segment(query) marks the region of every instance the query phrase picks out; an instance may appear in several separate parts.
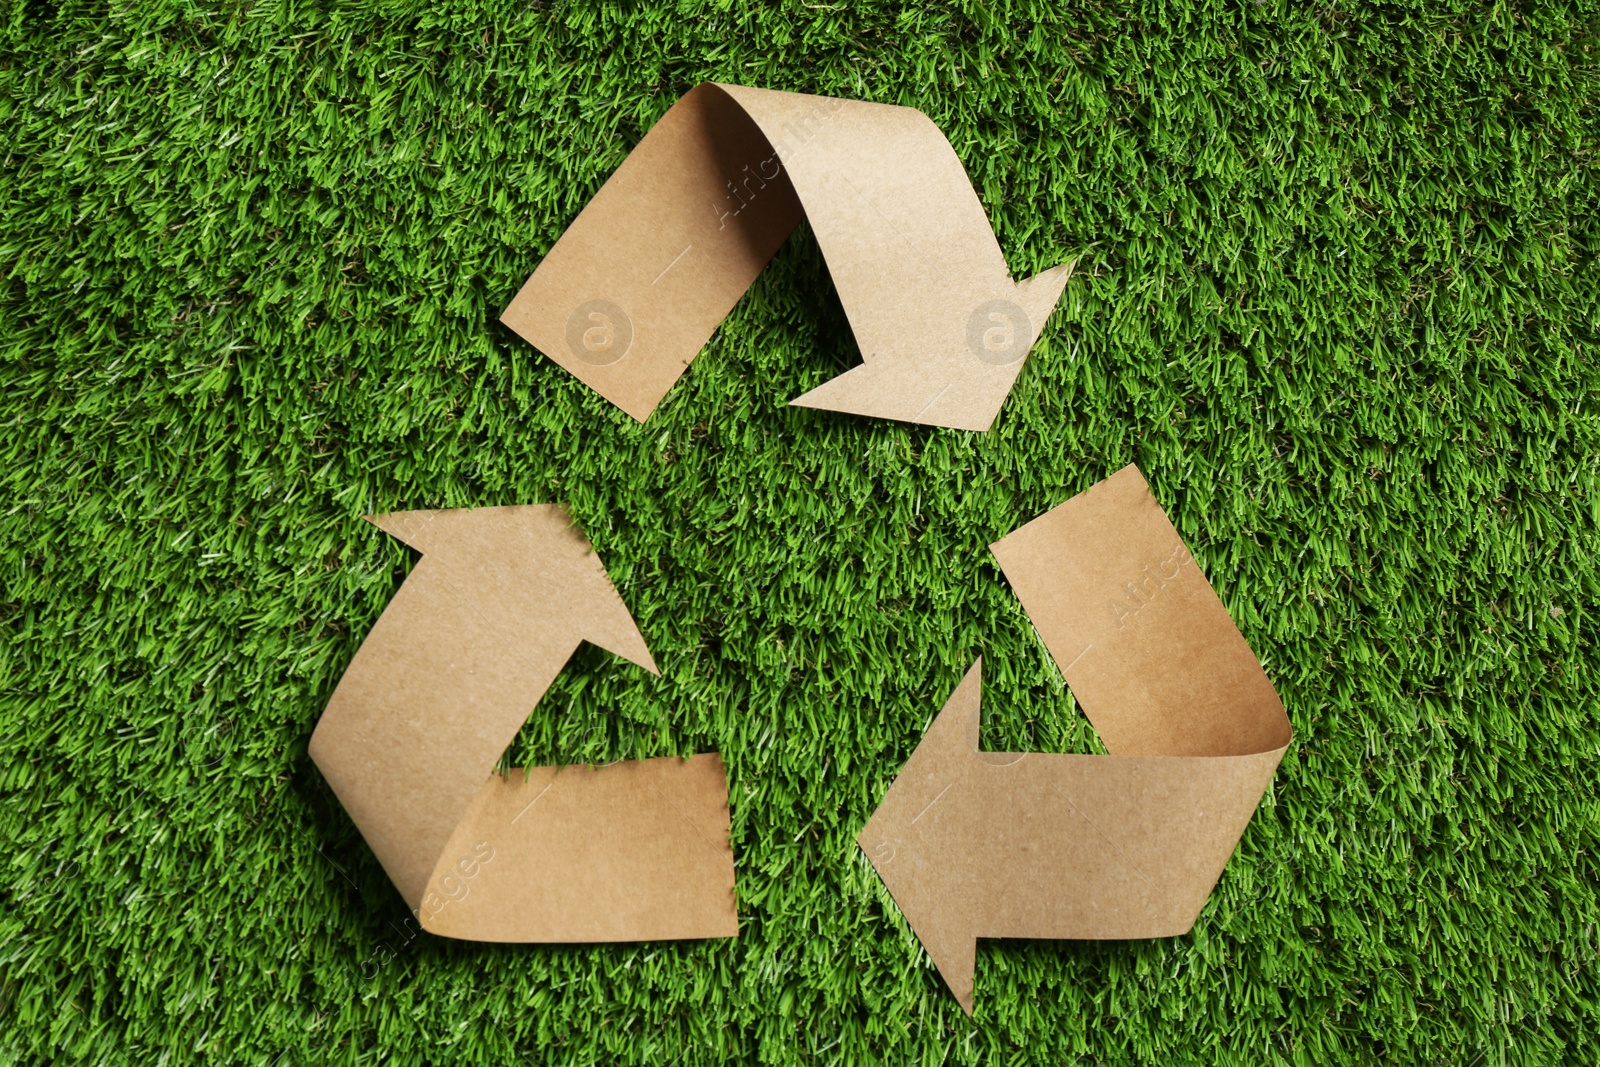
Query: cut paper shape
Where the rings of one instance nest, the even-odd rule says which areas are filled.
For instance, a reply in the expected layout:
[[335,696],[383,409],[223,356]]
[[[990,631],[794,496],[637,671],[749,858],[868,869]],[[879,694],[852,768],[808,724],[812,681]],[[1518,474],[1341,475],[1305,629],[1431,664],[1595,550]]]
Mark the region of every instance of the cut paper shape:
[[553,247],[501,316],[510,328],[635,419],[644,422],[804,215],[817,237],[865,362],[792,401],[795,405],[982,432],[990,427],[1072,271],[1068,263],[1016,283],[959,158],[931,119],[913,108],[708,83],[691,90],[650,130]]
[[979,751],[981,661],[975,663],[940,712],[857,840],[965,1012],[972,1014],[976,938],[1129,939],[1174,936],[1189,931],[1255,811],[1291,738],[1291,726],[1270,681],[1136,469],[1131,465],[990,546],[1110,756]]
[[600,942],[737,936],[726,770],[717,754],[630,761],[602,767],[543,767],[497,775],[494,765],[582,640],[593,643],[659,674],[637,626],[585,537],[559,505],[399,512],[368,519],[423,554],[345,671],[310,742],[310,754],[424,928],[445,937],[504,942]]

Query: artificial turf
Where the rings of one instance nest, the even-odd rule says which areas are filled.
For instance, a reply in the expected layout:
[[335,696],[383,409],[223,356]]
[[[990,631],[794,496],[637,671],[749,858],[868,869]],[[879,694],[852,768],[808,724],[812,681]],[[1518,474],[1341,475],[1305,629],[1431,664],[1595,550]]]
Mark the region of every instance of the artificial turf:
[[[1597,5],[1156,3],[1078,6],[685,5],[12,2],[0,18],[0,577],[0,1063],[888,1063],[1591,1064],[1600,1059],[1600,732],[1600,377],[1596,341],[1600,191]],[[1278,686],[1298,737],[1191,936],[1131,943],[981,942],[974,1019],[961,1015],[853,840],[963,670],[984,655],[984,745],[1014,750],[1101,751],[985,545],[1129,462],[1138,463]],[[332,687],[415,558],[360,517],[376,510],[567,502],[605,561],[662,668],[661,679],[586,647],[533,715],[507,761],[563,764],[716,749],[728,763],[742,935],[737,940],[604,946],[492,946],[405,935],[408,910],[305,754]],[[684,91],[707,79],[915,105],[955,144],[1019,277],[1073,258],[1078,270],[991,433],[919,428],[785,406],[859,357],[816,244],[802,226],[646,425],[636,424],[508,332],[497,312],[642,134]]]

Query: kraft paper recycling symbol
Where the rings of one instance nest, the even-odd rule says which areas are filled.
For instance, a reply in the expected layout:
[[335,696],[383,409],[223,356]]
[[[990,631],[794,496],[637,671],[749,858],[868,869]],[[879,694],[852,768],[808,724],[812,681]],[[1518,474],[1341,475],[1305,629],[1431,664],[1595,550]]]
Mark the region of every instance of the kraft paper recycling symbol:
[[1024,281],[1015,282],[960,160],[936,125],[912,108],[708,83],[689,92],[647,134],[553,247],[502,315],[505,324],[633,418],[644,422],[804,215],[816,235],[865,362],[792,401],[798,405],[910,422],[981,431],[989,429],[1072,271],[1060,265]]
[[[1122,939],[1171,936],[1189,931],[1261,800],[1291,739],[1290,722],[1266,674],[1136,468],[1128,467],[989,546],[1110,756],[984,752],[978,747],[981,659],[954,690],[857,840],[965,1012],[971,1013],[978,938]],[[370,520],[423,554],[341,678],[311,741],[311,755],[424,928],[448,937],[511,942],[623,941],[737,936],[727,776],[719,754],[495,773],[496,762],[582,640],[657,672],[643,637],[590,545],[560,506],[388,513]],[[554,360],[642,422],[805,213],[816,232],[866,362],[797,399],[796,404],[977,431],[990,426],[1069,276],[1068,266],[1013,283],[978,200],[949,144],[926,117],[910,109],[711,84],[694,89],[653,128],[554,247],[506,310],[504,320]]]

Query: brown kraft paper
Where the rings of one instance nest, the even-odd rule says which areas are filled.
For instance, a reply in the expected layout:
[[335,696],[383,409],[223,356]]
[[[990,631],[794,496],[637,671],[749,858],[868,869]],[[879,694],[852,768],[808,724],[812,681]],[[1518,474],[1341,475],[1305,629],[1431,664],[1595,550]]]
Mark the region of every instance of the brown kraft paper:
[[424,928],[439,935],[486,942],[597,942],[736,936],[737,924],[725,770],[718,754],[621,762],[604,767],[540,767],[497,775],[495,764],[581,641],[589,641],[658,674],[641,634],[586,539],[561,507],[548,505],[392,513],[369,520],[424,553],[359,650],[338,685],[311,739],[310,754]]
[[792,401],[795,405],[968,430],[988,430],[1072,272],[1067,263],[1023,281],[1014,281],[980,202],[954,149],[929,118],[913,108],[707,83],[690,91],[653,127],[558,241],[502,314],[502,321],[553,360],[642,423],[648,417],[805,214],[823,253],[865,362]]
[[980,661],[974,664],[933,723],[857,840],[964,1010],[971,1015],[977,938],[1125,939],[1176,936],[1190,930],[1255,810],[1292,736],[1288,717],[1262,668],[1134,466],[1127,467],[990,546],[1109,756],[979,751]]

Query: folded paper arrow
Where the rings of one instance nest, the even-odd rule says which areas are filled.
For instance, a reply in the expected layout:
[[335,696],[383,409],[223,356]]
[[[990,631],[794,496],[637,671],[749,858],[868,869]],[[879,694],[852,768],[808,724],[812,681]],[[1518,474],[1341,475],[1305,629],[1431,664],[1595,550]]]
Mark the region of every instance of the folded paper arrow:
[[736,936],[737,930],[725,771],[716,754],[624,762],[602,767],[541,767],[504,775],[493,773],[496,762],[581,641],[587,640],[657,673],[644,640],[586,539],[560,506],[400,512],[370,520],[424,554],[363,643],[334,693],[309,745],[311,755],[424,928],[444,936],[486,941],[596,942]]
[[911,108],[707,83],[689,92],[647,134],[547,255],[501,316],[513,330],[634,418],[644,422],[805,213],[821,247],[865,362],[793,401],[796,405],[978,431],[990,427],[1071,273],[1070,263],[1016,283],[961,162],[940,130],[921,112]]
[[965,1011],[971,1014],[977,937],[1123,939],[1175,936],[1189,931],[1256,808],[1292,736],[1287,716],[1265,673],[1135,468],[1130,466],[995,543],[991,548],[1110,756],[982,752],[978,748],[981,662],[974,665],[941,711],[857,840]]

